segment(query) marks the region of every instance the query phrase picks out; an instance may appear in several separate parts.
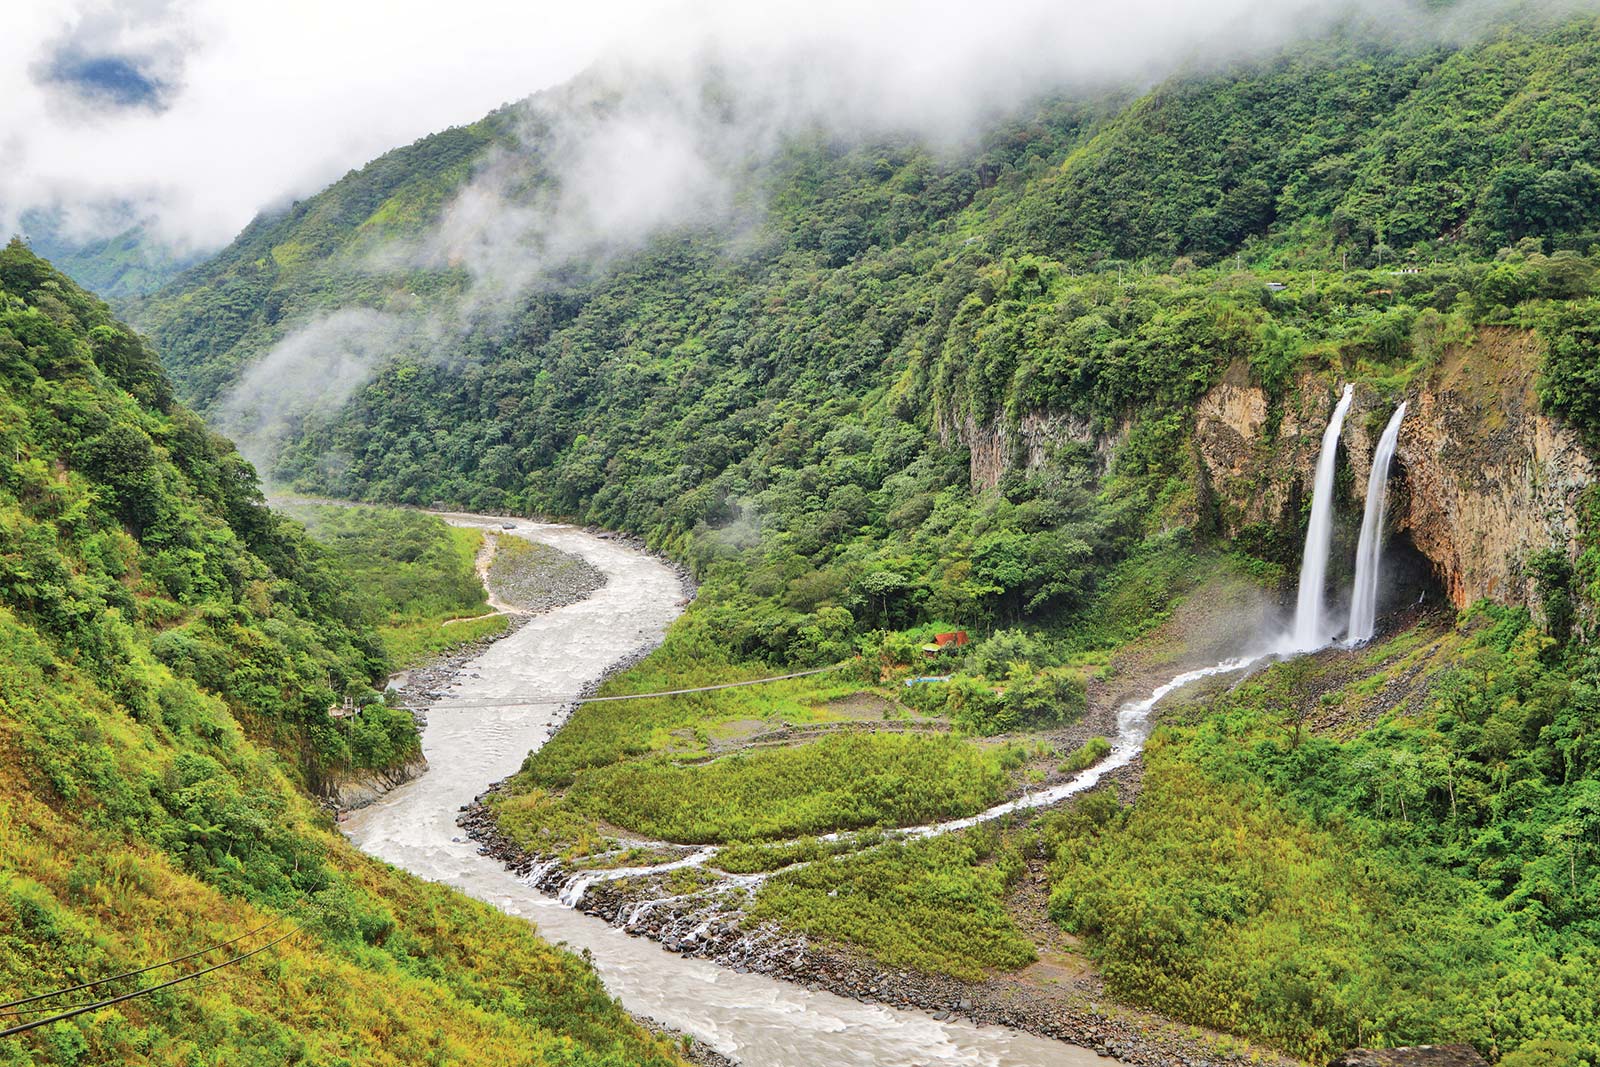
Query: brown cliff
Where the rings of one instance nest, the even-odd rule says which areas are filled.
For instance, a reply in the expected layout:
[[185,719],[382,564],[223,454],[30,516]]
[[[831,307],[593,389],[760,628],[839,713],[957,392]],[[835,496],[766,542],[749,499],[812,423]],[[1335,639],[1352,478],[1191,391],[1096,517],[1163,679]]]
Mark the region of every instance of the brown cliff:
[[[1440,582],[1457,607],[1485,597],[1506,603],[1530,603],[1533,593],[1521,567],[1529,554],[1552,545],[1573,551],[1580,495],[1595,473],[1576,436],[1540,411],[1534,389],[1542,349],[1536,335],[1525,330],[1483,329],[1471,345],[1449,347],[1433,367],[1413,379],[1398,396],[1386,399],[1360,378],[1342,439],[1351,473],[1350,490],[1356,506],[1363,502],[1374,440],[1398,398],[1409,400],[1390,485],[1390,529],[1408,534],[1414,547],[1430,561]],[[1335,376],[1303,376],[1283,412],[1276,435],[1269,435],[1267,396],[1235,367],[1203,399],[1196,411],[1195,443],[1223,533],[1233,536],[1250,523],[1296,526],[1301,498],[1308,492],[1322,429],[1336,398]]]
[[[1540,411],[1534,388],[1543,347],[1536,333],[1508,328],[1483,328],[1471,344],[1449,346],[1434,364],[1405,382],[1364,380],[1358,369],[1302,373],[1276,411],[1243,362],[1232,365],[1195,407],[1193,430],[1199,519],[1229,537],[1276,536],[1285,546],[1296,544],[1324,428],[1343,380],[1355,380],[1356,391],[1341,440],[1348,475],[1343,522],[1358,523],[1375,440],[1399,399],[1409,400],[1390,483],[1389,530],[1404,534],[1430,564],[1440,585],[1459,608],[1485,597],[1507,604],[1532,603],[1533,592],[1522,566],[1530,554],[1553,545],[1574,552],[1580,494],[1594,478],[1594,466],[1570,431]],[[1043,467],[1064,444],[1090,448],[1106,464],[1126,435],[1126,422],[1110,434],[1072,417],[1030,414],[1013,429],[1000,422],[947,427],[944,435],[969,447],[973,488],[993,488],[1007,470]]]

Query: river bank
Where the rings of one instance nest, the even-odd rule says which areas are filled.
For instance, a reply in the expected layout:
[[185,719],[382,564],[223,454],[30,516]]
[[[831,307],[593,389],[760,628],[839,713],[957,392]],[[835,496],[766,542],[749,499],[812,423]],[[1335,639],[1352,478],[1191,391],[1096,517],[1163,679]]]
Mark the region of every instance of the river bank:
[[[1102,1061],[1093,1051],[997,1026],[977,1027],[959,1018],[933,1019],[925,1012],[898,1010],[671,953],[547,897],[488,856],[455,825],[455,818],[491,781],[506,778],[566,719],[562,707],[620,661],[654,647],[686,601],[681,572],[624,544],[579,529],[517,520],[514,533],[579,554],[606,573],[607,584],[582,601],[531,619],[460,668],[455,683],[433,687],[443,697],[430,706],[422,742],[432,770],[349,817],[341,826],[357,847],[422,877],[451,886],[537,924],[542,937],[585,954],[623,1006],[749,1067],[814,1067],[818,1062],[847,1067],[1084,1067]],[[500,526],[500,517],[456,516],[463,524]]]
[[[1065,986],[1004,973],[973,982],[920,972],[885,970],[869,959],[843,949],[820,946],[770,928],[748,932],[738,924],[745,880],[732,878],[727,891],[711,889],[711,905],[692,893],[687,899],[659,885],[605,881],[594,884],[575,898],[576,909],[682,958],[702,959],[740,974],[764,974],[815,991],[825,991],[863,1003],[927,1013],[935,1022],[961,1018],[981,1027],[1002,1026],[1094,1050],[1095,1054],[1131,1064],[1195,1067],[1226,1062],[1213,1047],[1191,1038],[1191,1029],[1106,1001],[1096,979],[1088,978]],[[455,821],[482,854],[498,862],[527,885],[555,900],[582,874],[548,857],[532,856],[501,835],[480,793]],[[574,698],[593,696],[607,679],[637,664],[654,649],[652,643],[617,659],[579,688]],[[1114,734],[1121,702],[1097,700],[1079,730]],[[1101,783],[1127,796],[1138,790],[1139,765],[1129,758],[1105,773]],[[642,552],[643,545],[630,538],[587,531],[598,538]],[[427,698],[440,699],[454,681],[432,677]],[[571,703],[559,710],[545,732],[551,737],[577,705]],[[674,567],[688,600],[694,589],[683,569]],[[1125,691],[1139,682],[1124,676],[1115,688]]]
[[[959,1017],[980,1026],[1001,1026],[1091,1049],[1098,1055],[1141,1067],[1213,1067],[1236,1060],[1191,1038],[1192,1029],[1105,999],[1095,978],[1067,987],[1032,984],[1020,975],[996,974],[979,982],[884,967],[858,954],[783,934],[770,926],[749,931],[739,924],[736,882],[732,902],[701,901],[698,905],[664,891],[607,880],[590,886],[576,902],[576,909],[681,957],[704,959],[742,974],[754,972],[870,1004],[927,1012],[936,1022]],[[456,820],[483,853],[552,899],[559,898],[579,873],[555,861],[527,853],[499,832],[492,813],[479,797]],[[1127,789],[1137,772],[1129,766],[1107,776],[1105,787]]]

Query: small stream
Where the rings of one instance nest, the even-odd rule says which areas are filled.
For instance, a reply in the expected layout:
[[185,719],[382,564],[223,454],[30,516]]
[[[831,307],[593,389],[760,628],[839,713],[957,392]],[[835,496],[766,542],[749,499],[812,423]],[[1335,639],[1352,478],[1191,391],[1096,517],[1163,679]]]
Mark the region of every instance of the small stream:
[[[545,896],[484,855],[454,822],[460,809],[493,782],[516,772],[528,752],[541,746],[563,713],[557,706],[485,707],[500,702],[578,695],[580,689],[626,655],[657,643],[679,611],[682,592],[675,573],[644,552],[572,527],[519,521],[513,533],[583,557],[606,574],[607,583],[584,601],[538,616],[470,662],[448,696],[430,709],[422,743],[431,770],[350,817],[342,826],[357,847],[425,879],[449,885],[536,924],[543,937],[588,951],[607,986],[628,1009],[695,1037],[749,1067],[943,1067],[1085,1067],[1106,1062],[1090,1050],[1031,1035],[863,1003],[752,973],[740,974],[704,960],[682,958]],[[497,528],[506,520],[484,516],[447,516],[454,524]]]

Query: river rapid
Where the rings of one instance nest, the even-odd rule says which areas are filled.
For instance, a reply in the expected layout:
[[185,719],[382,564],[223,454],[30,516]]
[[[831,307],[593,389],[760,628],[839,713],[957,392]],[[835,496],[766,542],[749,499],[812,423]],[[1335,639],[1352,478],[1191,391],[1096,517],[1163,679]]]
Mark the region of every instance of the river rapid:
[[[955,1067],[1080,1067],[1107,1062],[1090,1050],[1031,1035],[863,1003],[752,973],[740,974],[705,960],[682,958],[545,896],[488,856],[455,823],[458,812],[493,782],[517,772],[527,753],[540,747],[566,715],[559,705],[504,706],[527,700],[570,700],[618,661],[658,643],[681,608],[683,594],[678,577],[667,565],[631,546],[572,527],[519,520],[511,533],[580,556],[603,572],[608,582],[583,601],[535,617],[467,664],[446,697],[430,708],[421,740],[430,771],[347,818],[342,827],[358,848],[428,880],[443,883],[534,923],[545,938],[588,953],[607,987],[629,1010],[686,1033],[749,1067]],[[456,525],[497,529],[509,519],[461,514],[444,517]]]

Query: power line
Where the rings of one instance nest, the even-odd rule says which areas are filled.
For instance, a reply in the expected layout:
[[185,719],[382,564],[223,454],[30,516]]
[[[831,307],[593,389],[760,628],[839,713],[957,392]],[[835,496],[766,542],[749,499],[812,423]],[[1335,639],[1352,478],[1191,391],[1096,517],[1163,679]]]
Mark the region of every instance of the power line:
[[194,979],[249,958],[297,934],[299,930],[295,929],[257,948],[198,971],[183,975],[159,984],[104,1000],[75,1007],[70,1010],[39,1020],[22,1024],[0,1031],[0,1038],[5,1038],[153,993]]
[[[15,1009],[20,1005],[28,1004],[87,989],[104,984],[171,966],[237,943],[278,924],[283,920],[281,916],[229,940],[182,956],[135,970],[47,993],[38,994],[0,1004],[0,1009]],[[36,1011],[50,1009],[36,1008],[21,1010],[0,1010],[0,1018],[34,1013]]]
[[[699,693],[758,685],[806,677],[837,670],[847,665],[847,661],[825,667],[777,676],[697,687],[647,693],[571,698],[544,698],[514,701],[475,703],[450,703],[442,705],[443,710],[482,708],[506,708],[540,706],[555,706],[632,700]],[[430,710],[425,706],[399,705],[409,710]]]

